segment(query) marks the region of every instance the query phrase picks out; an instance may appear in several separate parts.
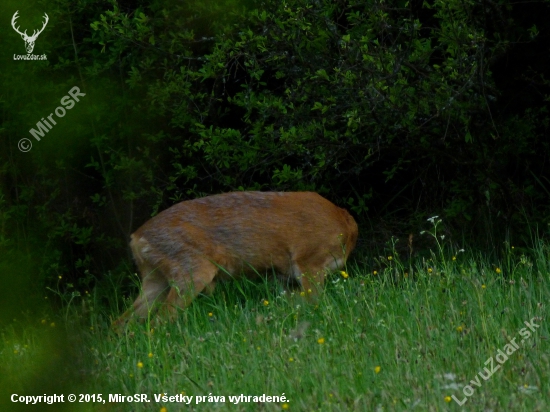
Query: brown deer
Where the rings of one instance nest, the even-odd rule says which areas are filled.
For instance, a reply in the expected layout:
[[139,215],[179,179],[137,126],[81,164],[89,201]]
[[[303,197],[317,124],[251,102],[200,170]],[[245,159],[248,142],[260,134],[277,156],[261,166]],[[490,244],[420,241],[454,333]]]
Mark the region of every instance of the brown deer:
[[170,207],[148,221],[131,235],[131,249],[142,279],[142,292],[131,307],[114,324],[115,329],[120,329],[134,312],[140,318],[145,318],[155,303],[162,303],[162,310],[173,320],[178,308],[185,308],[201,291],[212,293],[216,281],[237,278],[242,275],[251,277],[272,268],[289,283],[296,282],[306,293],[314,296],[323,284],[326,272],[344,267],[347,258],[355,246],[358,235],[358,226],[351,215],[316,193],[310,192],[232,192],[182,202]]

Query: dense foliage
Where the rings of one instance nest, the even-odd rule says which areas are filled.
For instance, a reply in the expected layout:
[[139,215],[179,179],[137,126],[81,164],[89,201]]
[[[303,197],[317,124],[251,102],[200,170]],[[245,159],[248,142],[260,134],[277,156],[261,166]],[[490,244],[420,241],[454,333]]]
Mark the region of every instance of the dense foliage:
[[[48,12],[51,22],[37,42],[35,53],[47,53],[48,61],[33,62],[12,61],[11,53],[23,53],[21,37],[5,26],[7,46],[1,62],[0,250],[27,250],[46,279],[67,275],[84,283],[125,261],[128,234],[153,214],[175,202],[209,193],[244,189],[315,190],[353,211],[361,222],[401,222],[398,235],[409,232],[430,213],[444,215],[454,228],[476,236],[486,232],[502,238],[497,242],[488,234],[492,247],[509,236],[518,238],[527,224],[546,224],[550,183],[548,176],[548,73],[549,2],[462,0],[396,1],[316,0],[176,1],[166,0],[136,1],[59,0],[19,6],[12,0],[1,5],[2,15],[11,15],[20,6],[21,22],[29,27],[39,25],[42,12]],[[17,151],[17,144],[40,119],[51,112],[75,84],[87,95],[27,154]]]

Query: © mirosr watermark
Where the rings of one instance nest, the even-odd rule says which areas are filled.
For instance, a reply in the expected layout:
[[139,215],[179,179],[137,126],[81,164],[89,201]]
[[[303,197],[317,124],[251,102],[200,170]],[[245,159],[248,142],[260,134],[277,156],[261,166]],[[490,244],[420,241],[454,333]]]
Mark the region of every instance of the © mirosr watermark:
[[[54,114],[59,118],[65,117],[66,112],[74,107],[76,103],[80,101],[78,96],[85,96],[86,94],[80,92],[79,86],[75,86],[69,90],[68,95],[64,96],[60,101],[61,105],[56,108],[53,113],[50,113],[49,116],[44,117],[36,123],[37,130],[30,128],[29,132],[37,141],[52,129],[58,122],[53,118]],[[31,150],[32,146],[31,140],[27,138],[24,138],[19,141],[18,146],[19,150],[23,152],[27,152]]]
[[[501,365],[505,363],[512,354],[520,347],[516,341],[517,337],[515,337],[506,344],[503,349],[498,349],[497,353],[494,357],[490,357],[484,364],[490,367],[489,370],[486,366],[483,371],[479,371],[475,379],[471,380],[469,385],[463,387],[462,391],[465,396],[461,401],[454,395],[452,395],[452,399],[461,406],[469,400],[467,399],[475,393],[473,386],[480,387],[482,382],[479,378],[481,377],[486,382],[494,373],[500,369]],[[520,343],[522,343],[531,337],[531,332],[536,332],[536,329],[540,327],[540,324],[536,324],[535,321],[541,319],[536,317],[523,323],[528,327],[520,329],[519,334],[522,338]],[[495,366],[494,358],[499,363]]]
[[41,55],[36,55],[32,54],[38,36],[43,32],[49,20],[48,14],[44,13],[44,21],[41,29],[37,30],[33,30],[33,34],[29,36],[26,29],[23,33],[19,30],[19,26],[16,27],[16,21],[18,18],[18,11],[16,11],[13,16],[11,22],[12,28],[21,36],[25,43],[25,47],[28,55],[14,55],[14,60],[47,60],[47,56],[45,54]]

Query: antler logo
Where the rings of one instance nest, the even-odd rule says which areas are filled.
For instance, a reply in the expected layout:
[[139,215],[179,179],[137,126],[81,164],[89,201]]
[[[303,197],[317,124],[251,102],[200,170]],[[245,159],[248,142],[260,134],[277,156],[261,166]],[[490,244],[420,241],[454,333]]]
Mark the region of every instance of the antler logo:
[[19,16],[18,15],[18,10],[13,15],[11,23],[13,28],[17,33],[21,35],[22,38],[25,42],[25,47],[28,54],[31,54],[34,48],[36,39],[46,26],[49,20],[48,14],[44,13],[45,20],[41,29],[39,30],[34,30],[32,35],[30,36],[27,35],[26,30],[22,33],[16,25],[16,20]]

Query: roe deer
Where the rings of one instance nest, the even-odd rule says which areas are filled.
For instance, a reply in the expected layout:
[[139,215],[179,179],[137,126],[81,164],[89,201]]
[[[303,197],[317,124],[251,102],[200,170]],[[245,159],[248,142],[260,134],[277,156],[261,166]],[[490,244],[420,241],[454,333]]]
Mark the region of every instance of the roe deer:
[[163,303],[162,309],[173,319],[177,308],[184,308],[201,292],[213,292],[215,281],[238,277],[242,274],[249,276],[272,268],[290,282],[295,281],[307,292],[314,295],[323,284],[325,271],[342,268],[356,243],[358,235],[358,226],[351,215],[316,193],[310,192],[231,192],[182,202],[170,207],[148,221],[131,235],[131,249],[142,279],[142,292],[131,307],[114,324],[115,329],[119,329],[134,312],[140,318],[146,317],[154,302]]

